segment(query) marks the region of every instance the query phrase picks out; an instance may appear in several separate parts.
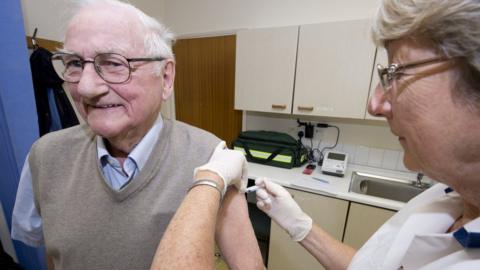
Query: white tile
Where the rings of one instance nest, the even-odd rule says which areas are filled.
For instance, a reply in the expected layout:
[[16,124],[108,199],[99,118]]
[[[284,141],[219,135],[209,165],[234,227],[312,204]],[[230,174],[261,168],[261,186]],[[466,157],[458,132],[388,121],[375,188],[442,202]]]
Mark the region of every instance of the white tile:
[[356,149],[355,160],[356,164],[362,165],[366,165],[368,164],[369,154],[369,148],[365,146],[360,146],[362,145],[356,147]]
[[386,169],[390,169],[395,170],[396,168],[396,167],[400,153],[399,151],[389,150],[385,150],[384,153],[381,167]]
[[402,171],[409,171],[404,165],[403,160],[404,156],[404,152],[400,152],[397,162],[396,167],[397,170]]
[[384,149],[376,148],[370,148],[369,150],[368,161],[367,165],[374,167],[381,167],[384,153]]
[[355,159],[356,147],[355,145],[351,145],[345,144],[343,147],[343,151],[348,154],[348,163],[351,164],[355,164]]

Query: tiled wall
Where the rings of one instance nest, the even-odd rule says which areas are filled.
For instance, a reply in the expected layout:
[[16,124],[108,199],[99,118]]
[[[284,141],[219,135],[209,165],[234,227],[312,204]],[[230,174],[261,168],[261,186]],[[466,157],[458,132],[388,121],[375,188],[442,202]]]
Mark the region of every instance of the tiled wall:
[[[409,171],[405,167],[403,163],[403,151],[394,150],[378,148],[370,147],[359,145],[343,144],[339,144],[334,150],[346,153],[348,154],[348,163],[351,164],[363,165],[373,167],[401,171]],[[321,144],[321,147],[325,146]]]

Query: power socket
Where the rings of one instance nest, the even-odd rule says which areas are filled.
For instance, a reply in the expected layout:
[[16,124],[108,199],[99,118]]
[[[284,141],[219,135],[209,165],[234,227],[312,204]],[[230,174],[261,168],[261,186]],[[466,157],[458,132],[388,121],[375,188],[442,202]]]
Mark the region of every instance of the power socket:
[[305,138],[309,138],[309,139],[313,138],[314,134],[314,125],[310,124],[311,123],[307,123],[305,126]]

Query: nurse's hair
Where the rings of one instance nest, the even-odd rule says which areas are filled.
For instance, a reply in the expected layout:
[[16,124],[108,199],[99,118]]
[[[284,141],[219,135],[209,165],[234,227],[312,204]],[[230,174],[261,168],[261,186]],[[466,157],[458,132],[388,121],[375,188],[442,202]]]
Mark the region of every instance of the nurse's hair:
[[[130,12],[136,16],[145,31],[143,39],[145,54],[147,55],[141,55],[147,57],[158,57],[158,56],[174,60],[174,55],[172,50],[172,46],[175,41],[174,34],[164,25],[154,18],[146,14],[142,11],[131,4],[117,0],[73,0],[73,7],[71,10],[72,13],[70,17],[72,17],[83,8],[97,6],[117,8]],[[160,73],[158,69],[157,71],[158,75]]]
[[378,46],[385,46],[390,41],[405,38],[420,38],[429,41],[446,57],[454,59],[458,67],[458,77],[457,84],[458,92],[465,100],[474,101],[475,107],[479,108],[480,100],[480,0],[383,0],[377,12],[372,29],[372,35],[375,42]]

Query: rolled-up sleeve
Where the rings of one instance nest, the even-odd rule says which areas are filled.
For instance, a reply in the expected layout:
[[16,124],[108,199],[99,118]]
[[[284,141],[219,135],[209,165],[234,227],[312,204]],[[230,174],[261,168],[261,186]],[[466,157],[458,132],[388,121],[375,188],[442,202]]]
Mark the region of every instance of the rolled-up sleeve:
[[42,222],[41,216],[39,214],[34,202],[34,197],[32,185],[32,176],[28,161],[28,155],[27,157],[22,170],[13,211],[12,220],[12,228],[11,235],[12,239],[18,240],[30,246],[37,247],[43,245],[44,241],[43,237]]

